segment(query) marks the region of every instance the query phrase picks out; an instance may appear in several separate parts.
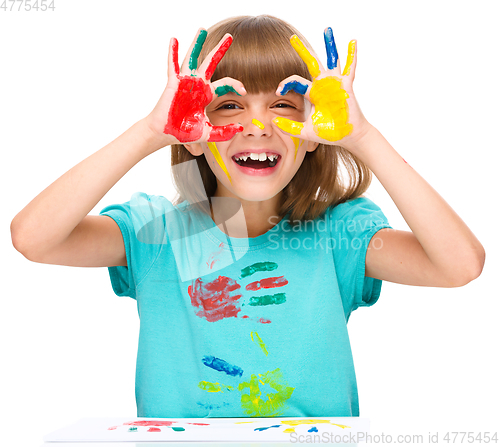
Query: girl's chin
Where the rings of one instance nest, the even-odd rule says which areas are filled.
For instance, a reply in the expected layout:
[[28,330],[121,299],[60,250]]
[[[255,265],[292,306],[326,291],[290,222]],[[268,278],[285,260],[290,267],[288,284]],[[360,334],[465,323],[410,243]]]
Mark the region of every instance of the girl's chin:
[[262,191],[260,191],[256,188],[252,188],[252,192],[247,189],[241,190],[237,188],[236,189],[232,189],[232,193],[239,199],[248,202],[263,202],[274,198],[280,192],[275,192],[269,191],[269,187]]

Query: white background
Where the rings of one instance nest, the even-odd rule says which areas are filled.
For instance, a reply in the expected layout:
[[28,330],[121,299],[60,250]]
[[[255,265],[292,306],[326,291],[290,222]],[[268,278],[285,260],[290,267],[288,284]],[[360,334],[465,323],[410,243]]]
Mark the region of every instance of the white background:
[[[181,55],[185,54],[199,26],[208,27],[227,16],[268,13],[281,17],[299,28],[326,62],[322,33],[324,27],[332,26],[343,66],[349,39],[358,39],[358,66],[354,88],[363,112],[404,158],[446,199],[482,242],[488,256],[482,276],[465,287],[452,289],[410,287],[385,282],[377,305],[353,313],[349,326],[359,388],[361,416],[372,420],[372,433],[419,434],[453,431],[493,431],[499,428],[499,307],[496,280],[499,266],[496,209],[498,175],[499,32],[495,1],[351,1],[321,0],[313,2],[229,1],[71,1],[55,0],[56,11],[22,12],[0,10],[0,127],[2,208],[0,240],[2,257],[1,359],[1,444],[10,446],[40,446],[44,434],[87,416],[135,416],[134,377],[139,322],[134,299],[115,297],[105,268],[78,268],[37,264],[26,260],[11,244],[9,225],[13,217],[42,190],[77,163],[103,147],[152,110],[166,84],[168,43],[171,36],[179,38]],[[94,207],[93,215],[109,204],[126,202],[136,190],[173,199],[170,175],[170,151],[167,147],[139,163]],[[394,228],[409,229],[389,196],[375,178],[368,194],[384,211]]]

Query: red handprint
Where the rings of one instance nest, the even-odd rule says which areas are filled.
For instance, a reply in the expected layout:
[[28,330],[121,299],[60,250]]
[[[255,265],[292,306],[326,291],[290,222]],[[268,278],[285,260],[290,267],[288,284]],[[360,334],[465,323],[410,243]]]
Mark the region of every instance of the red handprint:
[[[188,293],[191,299],[191,303],[196,309],[196,315],[210,322],[214,322],[231,317],[249,319],[248,315],[239,316],[242,305],[259,306],[279,305],[286,303],[286,296],[284,292],[269,294],[250,295],[245,293],[238,281],[225,276],[219,276],[213,280],[205,283],[200,277],[193,281],[188,287]],[[263,278],[245,285],[245,290],[251,292],[258,291],[262,289],[277,289],[288,285],[288,281],[284,276]],[[265,272],[277,269],[278,265],[273,262],[258,262],[242,269],[241,279],[259,272]],[[256,321],[266,324],[271,320],[260,318]]]
[[159,114],[168,117],[162,133],[172,136],[181,143],[210,142],[226,141],[230,139],[237,133],[242,131],[243,127],[238,124],[231,124],[223,126],[212,126],[204,110],[217,93],[223,91],[234,91],[243,96],[246,92],[241,82],[226,77],[211,84],[210,79],[218,64],[232,43],[232,36],[227,33],[207,57],[198,70],[197,65],[197,59],[208,33],[201,29],[191,47],[189,62],[186,58],[180,70],[178,60],[178,41],[174,37],[171,41],[169,55],[169,77],[167,87],[157,106]]

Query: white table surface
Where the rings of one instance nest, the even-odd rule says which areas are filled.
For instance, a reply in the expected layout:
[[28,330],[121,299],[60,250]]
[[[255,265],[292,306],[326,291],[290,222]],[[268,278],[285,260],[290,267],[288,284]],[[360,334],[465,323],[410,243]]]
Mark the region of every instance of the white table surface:
[[[39,447],[143,447],[186,447],[199,446],[201,442],[184,442],[180,443],[174,442],[143,442],[139,443],[129,442],[107,442],[103,443],[99,442],[95,443],[80,442],[76,443],[46,442]],[[290,446],[290,443],[257,443],[253,442],[245,443],[236,443],[228,442],[230,443],[216,442],[206,442],[205,445],[216,445],[221,444],[225,447],[245,447],[249,446],[256,447],[265,447],[269,446],[273,447],[286,446]]]
[[[193,419],[129,418],[120,417],[118,418],[84,418],[44,436],[40,447],[182,447],[205,445],[222,445],[226,447],[273,447],[305,443],[307,438],[321,436],[321,445],[352,446],[357,444],[333,442],[323,438],[322,434],[328,435],[327,430],[334,426],[333,430],[339,430],[339,435],[352,435],[369,431],[369,420],[361,418],[251,418]],[[186,432],[151,433],[144,431],[134,431],[133,438],[128,438],[130,429],[122,433],[121,429],[137,424],[140,429],[156,423],[158,427],[182,424],[191,425],[191,429]],[[308,425],[315,426],[315,433],[305,433]],[[286,434],[289,429],[298,434],[292,439]],[[281,426],[293,426],[283,432]],[[234,424],[244,424],[240,429]],[[208,425],[211,427],[197,427]],[[174,436],[180,436],[177,440]]]
[[[203,445],[210,446],[215,446],[220,445],[224,447],[275,447],[297,445],[306,445],[303,443],[283,443],[279,442],[275,443],[269,442],[260,443],[252,442],[244,442],[240,443],[228,442],[217,442],[184,442],[180,443],[176,442],[141,442],[137,443],[133,442],[93,442],[89,443],[85,442],[70,443],[62,442],[48,442],[44,443],[39,447],[190,447]],[[358,444],[343,444],[321,443],[321,446],[350,447],[354,447]]]

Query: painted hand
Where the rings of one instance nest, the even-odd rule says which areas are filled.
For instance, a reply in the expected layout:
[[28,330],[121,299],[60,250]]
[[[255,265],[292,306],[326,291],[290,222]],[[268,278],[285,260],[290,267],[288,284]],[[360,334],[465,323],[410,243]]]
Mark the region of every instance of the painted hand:
[[367,124],[356,102],[352,88],[355,73],[356,61],[356,40],[349,43],[347,62],[342,75],[338,59],[337,51],[331,28],[327,28],[324,33],[327,55],[327,71],[322,65],[318,58],[309,51],[295,34],[290,40],[293,47],[306,64],[313,79],[311,82],[297,75],[292,76],[282,81],[277,90],[277,95],[283,95],[290,91],[294,91],[305,96],[313,105],[309,117],[302,123],[277,116],[273,121],[282,131],[301,139],[327,144],[341,144],[347,137],[358,133],[362,125]]
[[198,58],[206,38],[207,30],[200,29],[180,69],[178,61],[178,39],[172,38],[170,43],[168,67],[168,82],[166,88],[153,112],[148,117],[150,121],[150,127],[157,133],[161,132],[175,138],[176,142],[184,143],[213,142],[230,140],[236,133],[243,131],[243,127],[238,124],[231,124],[223,126],[212,126],[206,114],[205,109],[216,96],[221,96],[230,91],[242,95],[247,94],[242,83],[230,78],[224,78],[211,84],[210,80],[218,64],[232,43],[232,38],[231,34],[226,34],[198,68]]

